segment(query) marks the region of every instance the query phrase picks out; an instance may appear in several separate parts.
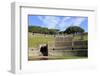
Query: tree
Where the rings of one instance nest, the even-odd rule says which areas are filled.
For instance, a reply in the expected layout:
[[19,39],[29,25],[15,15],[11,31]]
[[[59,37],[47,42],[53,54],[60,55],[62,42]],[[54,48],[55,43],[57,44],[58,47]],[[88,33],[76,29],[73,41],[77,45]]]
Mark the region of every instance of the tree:
[[81,40],[83,40],[83,35],[82,35],[84,31],[84,29],[78,26],[71,26],[69,27],[63,32],[69,34],[73,34],[73,38],[75,34],[81,34],[80,37],[81,35]]
[[29,26],[28,29],[29,32],[36,33],[45,34],[49,34],[54,35],[58,33],[60,31],[57,29],[49,29],[45,27],[35,26]]
[[70,34],[74,34],[83,33],[84,31],[84,29],[78,26],[71,26],[67,28],[64,32],[65,33]]

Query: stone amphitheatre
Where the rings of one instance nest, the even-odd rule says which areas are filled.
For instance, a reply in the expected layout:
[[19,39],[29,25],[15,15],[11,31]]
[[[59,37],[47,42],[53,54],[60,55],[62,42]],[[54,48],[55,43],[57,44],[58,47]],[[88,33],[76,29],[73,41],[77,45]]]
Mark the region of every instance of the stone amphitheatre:
[[[45,42],[41,43],[41,42],[35,46],[33,44],[33,47],[29,47],[28,54],[29,55],[28,58],[30,60],[34,60],[49,59],[66,59],[66,56],[70,58],[70,56],[77,56],[75,57],[80,56],[77,58],[81,57],[79,58],[86,57],[87,57],[87,55],[88,45],[87,47],[88,43],[87,40],[82,40],[80,37],[80,35],[78,35],[79,37],[79,39],[73,39],[73,35],[57,35],[55,36],[51,36],[54,38],[51,40],[49,39]],[[39,50],[41,50],[41,47],[46,47],[44,46],[48,45],[47,47],[47,51],[48,55],[47,53],[48,56],[43,56],[43,53]],[[37,37],[41,35],[35,34],[37,35],[28,34],[32,36],[30,37],[34,37],[33,38],[37,36]],[[42,36],[46,38],[44,39],[48,38],[48,35],[43,35]],[[42,38],[41,36],[39,40],[43,39]],[[31,41],[30,42],[31,44]]]

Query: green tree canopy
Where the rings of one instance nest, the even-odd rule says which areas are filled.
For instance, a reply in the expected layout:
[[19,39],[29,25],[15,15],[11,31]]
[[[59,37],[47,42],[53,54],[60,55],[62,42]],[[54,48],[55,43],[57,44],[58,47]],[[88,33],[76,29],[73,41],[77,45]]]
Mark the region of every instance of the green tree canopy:
[[71,26],[67,28],[66,29],[64,32],[64,33],[71,34],[83,33],[84,31],[84,29],[78,26]]
[[29,32],[35,33],[48,34],[54,34],[58,33],[59,30],[57,29],[49,29],[44,27],[36,26],[29,26],[28,29]]

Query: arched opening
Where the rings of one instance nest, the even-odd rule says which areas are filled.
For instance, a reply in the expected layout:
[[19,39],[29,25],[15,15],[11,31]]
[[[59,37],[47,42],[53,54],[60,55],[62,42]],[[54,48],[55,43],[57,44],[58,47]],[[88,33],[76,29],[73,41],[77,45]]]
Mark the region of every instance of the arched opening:
[[43,56],[48,56],[48,45],[46,44],[45,46],[41,46],[40,48],[40,52],[41,52]]

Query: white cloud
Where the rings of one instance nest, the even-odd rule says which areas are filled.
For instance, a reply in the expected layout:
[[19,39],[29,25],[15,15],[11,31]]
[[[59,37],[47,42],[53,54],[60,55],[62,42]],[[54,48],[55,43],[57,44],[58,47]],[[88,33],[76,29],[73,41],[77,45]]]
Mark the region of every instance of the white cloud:
[[52,29],[56,28],[56,25],[59,23],[60,19],[59,17],[49,16],[43,16],[45,17],[39,16],[39,19],[42,20],[43,23],[45,27],[49,27],[47,28]]
[[64,30],[68,27],[71,26],[80,26],[80,25],[86,18],[73,17],[65,18],[64,16],[65,20],[64,18],[59,25],[59,29],[60,27],[62,32]]
[[74,22],[73,20],[73,25],[79,26],[86,18],[76,18]]
[[36,16],[41,20],[43,20],[43,16]]
[[65,30],[68,26],[72,25],[72,21],[69,21],[73,18],[69,17],[64,17],[60,22],[58,26],[59,29],[60,27],[61,31]]
[[64,17],[62,20],[62,22],[64,22],[72,18],[70,17]]
[[87,18],[82,17],[84,18],[79,17],[81,18],[77,17],[62,17],[62,18],[55,16],[38,16],[38,17],[43,23],[44,27],[48,27],[50,29],[55,29],[56,28],[61,30],[62,32],[64,30],[68,27],[72,25],[75,26],[73,25],[77,26],[81,26],[79,25]]

